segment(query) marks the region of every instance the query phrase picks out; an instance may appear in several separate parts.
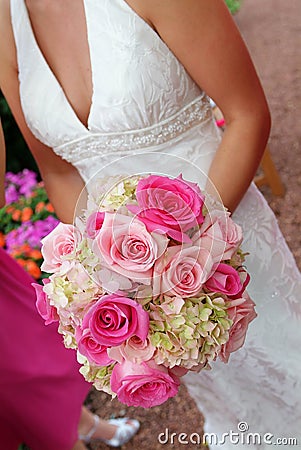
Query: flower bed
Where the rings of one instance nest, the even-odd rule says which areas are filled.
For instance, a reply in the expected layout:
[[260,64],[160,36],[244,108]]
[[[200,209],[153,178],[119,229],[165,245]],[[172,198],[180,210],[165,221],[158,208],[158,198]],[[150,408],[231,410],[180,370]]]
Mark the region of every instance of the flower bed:
[[41,239],[49,233],[59,222],[55,215],[54,210],[48,199],[44,186],[42,182],[38,182],[36,173],[25,169],[17,174],[7,172],[5,182],[6,206],[0,209],[0,246],[4,248],[27,272],[37,280],[41,280],[45,275],[41,272],[42,256],[40,251],[41,245]]

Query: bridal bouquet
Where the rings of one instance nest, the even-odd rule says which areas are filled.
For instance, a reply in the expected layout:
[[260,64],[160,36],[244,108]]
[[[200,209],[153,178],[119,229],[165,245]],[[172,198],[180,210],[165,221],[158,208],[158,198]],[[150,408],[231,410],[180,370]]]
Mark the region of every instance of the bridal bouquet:
[[218,358],[227,363],[230,353],[243,346],[248,325],[255,317],[254,304],[245,290],[250,277],[243,266],[244,256],[241,250],[242,232],[224,208],[209,200],[197,185],[183,179],[156,175],[142,177],[132,176],[127,178],[117,177],[98,181],[90,193],[87,210],[76,220],[75,225],[59,224],[43,241],[42,252],[44,259],[42,269],[52,274],[39,285],[35,285],[38,310],[47,323],[59,321],[59,332],[63,334],[65,346],[77,349],[82,375],[98,389],[107,392],[129,406],[151,407],[162,403],[177,393],[181,377],[189,371],[199,371],[204,368],[210,368],[210,363]]

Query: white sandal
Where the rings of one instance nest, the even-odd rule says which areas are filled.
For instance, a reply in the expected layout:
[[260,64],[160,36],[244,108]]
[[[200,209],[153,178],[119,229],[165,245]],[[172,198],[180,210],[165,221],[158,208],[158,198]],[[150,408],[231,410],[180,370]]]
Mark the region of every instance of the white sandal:
[[136,434],[140,427],[140,423],[135,419],[124,418],[110,419],[109,418],[108,423],[117,426],[115,434],[112,438],[108,440],[100,438],[93,438],[92,436],[96,431],[100,421],[100,419],[97,415],[93,415],[94,424],[89,432],[84,435],[79,433],[79,439],[87,444],[93,441],[99,441],[103,442],[112,447],[117,447],[121,446],[127,442]]

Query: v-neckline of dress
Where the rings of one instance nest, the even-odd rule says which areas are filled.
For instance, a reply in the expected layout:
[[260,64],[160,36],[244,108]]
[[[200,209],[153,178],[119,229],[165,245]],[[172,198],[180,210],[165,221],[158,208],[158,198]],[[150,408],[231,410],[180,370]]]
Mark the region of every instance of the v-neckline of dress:
[[90,123],[93,110],[94,100],[93,62],[92,59],[91,45],[89,23],[88,19],[87,8],[85,0],[82,0],[84,13],[84,18],[86,26],[86,35],[89,52],[91,75],[92,93],[89,110],[87,118],[87,124],[84,124],[81,120],[78,115],[68,98],[63,87],[54,72],[50,66],[41,49],[36,38],[32,25],[30,17],[25,0],[23,0],[23,4],[28,27],[30,34],[31,40],[38,53],[39,57],[47,71],[54,80],[57,86],[63,94],[64,100],[67,106],[78,125],[87,132],[91,132],[91,127]]

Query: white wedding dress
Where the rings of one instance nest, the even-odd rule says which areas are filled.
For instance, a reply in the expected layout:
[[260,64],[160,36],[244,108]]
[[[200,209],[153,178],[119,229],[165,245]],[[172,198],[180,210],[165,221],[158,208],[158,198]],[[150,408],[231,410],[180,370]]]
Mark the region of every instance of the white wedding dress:
[[[21,102],[28,125],[36,137],[77,168],[86,183],[94,176],[100,177],[115,174],[154,172],[173,175],[183,174],[186,179],[197,181],[204,188],[205,177],[220,140],[220,134],[214,123],[208,99],[187,73],[184,68],[161,39],[129,6],[124,0],[84,0],[92,69],[93,99],[87,127],[82,124],[68,102],[61,87],[44,58],[34,38],[24,0],[11,0],[11,11],[18,58]],[[213,370],[185,376],[184,380],[190,393],[205,416],[205,430],[221,436],[231,430],[245,435],[249,432],[259,433],[262,439],[265,433],[271,433],[270,443],[279,438],[296,438],[301,447],[301,277],[294,260],[279,230],[275,217],[259,191],[252,184],[234,215],[234,219],[242,226],[244,233],[244,249],[250,252],[246,265],[252,276],[248,291],[257,305],[258,318],[250,325],[245,346],[232,355],[228,364],[217,362],[213,364]],[[237,445],[232,444],[227,440],[222,449],[259,448],[271,448],[268,442],[261,445],[245,445],[241,436]],[[243,432],[243,426],[240,422],[248,423],[249,431]],[[293,444],[285,448],[297,448]]]

